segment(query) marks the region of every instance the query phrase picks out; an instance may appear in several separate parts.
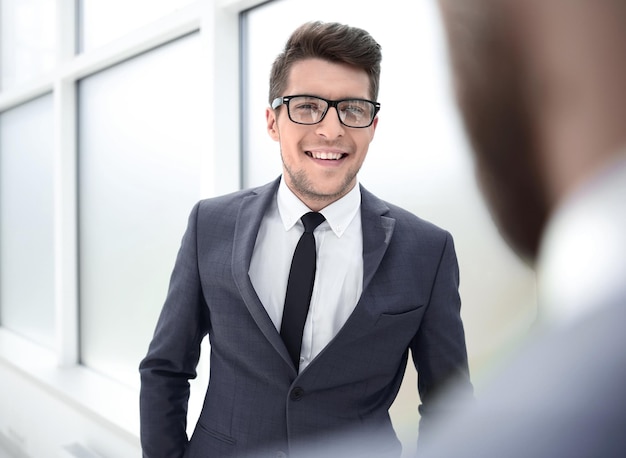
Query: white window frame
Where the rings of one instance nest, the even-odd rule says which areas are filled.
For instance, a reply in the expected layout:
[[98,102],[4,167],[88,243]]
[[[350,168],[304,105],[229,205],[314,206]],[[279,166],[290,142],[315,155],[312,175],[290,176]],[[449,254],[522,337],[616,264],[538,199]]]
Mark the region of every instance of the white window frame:
[[206,153],[202,171],[202,195],[207,197],[227,193],[239,188],[241,184],[240,119],[240,45],[239,16],[241,12],[265,2],[265,0],[199,0],[155,22],[142,27],[106,45],[83,54],[76,54],[78,26],[76,0],[56,0],[57,42],[56,65],[50,73],[0,92],[0,114],[45,94],[53,93],[54,160],[55,308],[57,342],[53,349],[43,348],[0,326],[0,364],[33,381],[54,395],[105,421],[110,427],[134,441],[139,439],[138,390],[129,388],[96,373],[81,365],[79,359],[78,241],[77,166],[77,81],[90,75],[194,32],[199,32],[204,59],[208,98],[205,102],[210,108],[210,121],[203,132]]

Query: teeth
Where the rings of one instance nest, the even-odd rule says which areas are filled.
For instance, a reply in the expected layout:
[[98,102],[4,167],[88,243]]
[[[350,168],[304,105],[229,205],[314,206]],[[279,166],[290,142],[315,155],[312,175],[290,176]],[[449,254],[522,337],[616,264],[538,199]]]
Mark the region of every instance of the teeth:
[[325,152],[313,152],[312,151],[311,156],[317,159],[328,160],[337,160],[341,159],[342,155],[341,153]]

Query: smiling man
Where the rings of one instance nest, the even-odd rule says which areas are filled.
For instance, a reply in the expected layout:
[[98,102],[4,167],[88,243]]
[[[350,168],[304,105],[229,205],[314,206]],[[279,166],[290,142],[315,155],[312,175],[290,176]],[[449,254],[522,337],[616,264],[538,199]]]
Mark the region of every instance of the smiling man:
[[[147,355],[141,364],[141,437],[144,457],[337,456],[399,457],[402,448],[392,427],[388,411],[399,390],[410,353],[418,372],[422,419],[420,431],[424,432],[438,393],[453,379],[472,394],[460,308],[458,267],[451,234],[406,211],[377,198],[360,185],[357,178],[378,124],[378,93],[381,53],[379,44],[364,30],[335,23],[311,22],[297,28],[272,66],[267,121],[268,134],[279,144],[283,167],[282,176],[265,186],[201,201],[193,209],[171,279],[169,292]],[[189,379],[194,377],[202,339],[208,334],[210,341],[210,380],[203,407],[192,438],[185,434]]]

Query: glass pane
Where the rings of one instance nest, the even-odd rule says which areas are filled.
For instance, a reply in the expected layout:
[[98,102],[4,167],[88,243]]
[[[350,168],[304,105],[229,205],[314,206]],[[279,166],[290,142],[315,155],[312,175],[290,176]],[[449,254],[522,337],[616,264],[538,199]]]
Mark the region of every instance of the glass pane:
[[54,345],[54,240],[53,197],[53,100],[50,94],[0,114],[0,319],[2,325],[38,343],[50,347]]
[[80,51],[84,52],[100,46],[131,32],[189,4],[197,0],[79,0],[79,8],[81,12],[80,29]]
[[0,0],[0,89],[5,90],[31,79],[51,70],[54,64],[55,54],[56,23],[55,14],[55,0]]
[[201,134],[207,122],[206,105],[200,68],[202,57],[198,34],[193,34],[83,80],[79,85],[79,198],[81,358],[84,364],[130,385],[138,385],[138,363],[145,353],[165,297],[170,275],[190,210],[200,196]]

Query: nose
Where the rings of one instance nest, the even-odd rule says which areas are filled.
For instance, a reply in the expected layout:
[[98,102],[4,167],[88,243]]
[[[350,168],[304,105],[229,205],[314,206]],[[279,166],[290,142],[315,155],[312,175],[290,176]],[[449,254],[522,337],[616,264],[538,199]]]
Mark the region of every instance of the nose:
[[340,122],[339,118],[339,114],[336,107],[329,107],[328,111],[320,123],[316,124],[316,130],[317,134],[328,139],[332,139],[343,136],[345,131],[345,126]]

